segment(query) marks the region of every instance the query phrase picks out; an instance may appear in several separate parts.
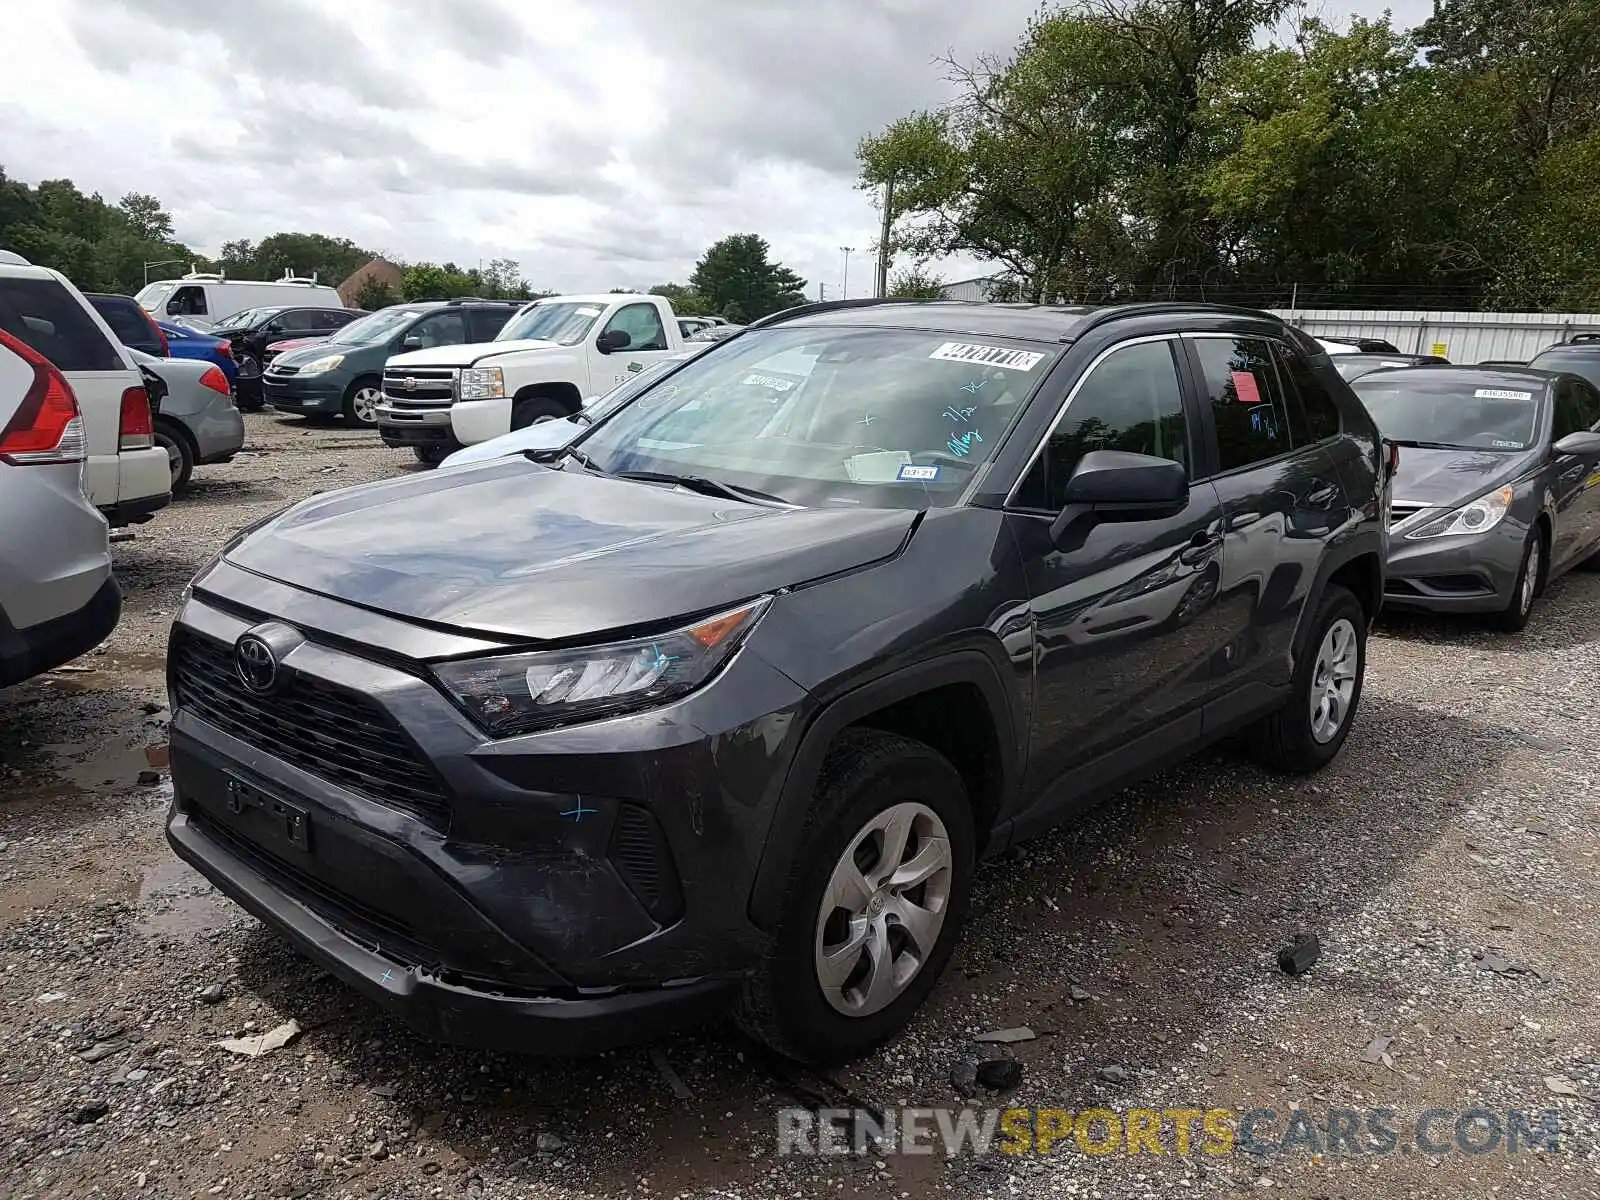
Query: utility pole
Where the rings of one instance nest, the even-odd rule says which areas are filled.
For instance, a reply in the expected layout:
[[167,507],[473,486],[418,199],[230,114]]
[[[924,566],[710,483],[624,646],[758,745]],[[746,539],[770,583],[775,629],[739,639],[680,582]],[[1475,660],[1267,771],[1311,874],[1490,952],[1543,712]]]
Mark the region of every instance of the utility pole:
[[843,274],[841,292],[842,290],[842,299],[848,299],[848,271],[850,256],[856,247],[848,246],[841,246],[840,249],[844,257]]
[[883,215],[878,253],[876,296],[881,299],[887,297],[891,254],[891,230],[893,222],[893,211],[895,182],[892,174],[885,184],[883,204]]
[[819,302],[826,302],[826,283],[819,281],[818,288],[818,298]]

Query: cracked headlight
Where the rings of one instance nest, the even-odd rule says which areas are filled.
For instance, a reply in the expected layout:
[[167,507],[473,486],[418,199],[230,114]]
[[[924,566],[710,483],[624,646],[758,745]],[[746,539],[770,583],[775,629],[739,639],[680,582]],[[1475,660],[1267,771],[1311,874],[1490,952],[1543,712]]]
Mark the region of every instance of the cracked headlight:
[[1480,534],[1497,526],[1508,512],[1514,498],[1514,489],[1508,485],[1496,489],[1408,533],[1407,539],[1423,539],[1449,535]]
[[447,662],[434,666],[434,675],[474,722],[493,737],[504,737],[616,715],[662,704],[686,695],[705,683],[728,661],[765,610],[771,598],[765,597],[663,635],[594,646]]
[[473,368],[462,370],[459,377],[458,390],[458,398],[462,400],[478,400],[504,397],[505,393],[504,387],[503,374],[499,366],[489,368]]

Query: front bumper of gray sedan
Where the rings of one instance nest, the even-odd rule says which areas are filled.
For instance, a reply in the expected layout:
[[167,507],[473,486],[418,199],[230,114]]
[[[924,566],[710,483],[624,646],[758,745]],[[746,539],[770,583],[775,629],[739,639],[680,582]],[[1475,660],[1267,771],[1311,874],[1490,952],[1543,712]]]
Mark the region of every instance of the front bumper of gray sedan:
[[1450,535],[1414,540],[1405,537],[1405,530],[1423,522],[1408,521],[1391,533],[1384,606],[1441,612],[1486,613],[1504,610],[1511,602],[1526,544],[1527,526],[1509,516],[1485,534]]

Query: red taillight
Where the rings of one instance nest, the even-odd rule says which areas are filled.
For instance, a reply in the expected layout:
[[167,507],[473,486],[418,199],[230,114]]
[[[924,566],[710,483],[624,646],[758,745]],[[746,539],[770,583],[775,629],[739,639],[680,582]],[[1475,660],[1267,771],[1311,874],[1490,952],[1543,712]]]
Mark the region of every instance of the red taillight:
[[1391,480],[1397,475],[1400,458],[1400,446],[1391,440],[1388,444],[1388,475]]
[[170,346],[167,336],[153,317],[146,313],[145,318],[158,339],[160,347],[160,357],[170,357]]
[[119,450],[134,450],[150,448],[154,445],[154,431],[148,395],[143,387],[133,387],[125,390],[121,399],[119,436]]
[[225,396],[231,395],[231,390],[224,374],[218,367],[212,366],[205,371],[200,378],[200,384]]
[[222,356],[231,360],[234,356],[231,344],[226,341],[219,340],[215,347],[215,351]]
[[69,383],[54,365],[31,347],[0,330],[0,344],[14,352],[32,367],[34,376],[21,404],[0,433],[0,460],[15,466],[78,463],[85,458],[86,440],[78,403]]

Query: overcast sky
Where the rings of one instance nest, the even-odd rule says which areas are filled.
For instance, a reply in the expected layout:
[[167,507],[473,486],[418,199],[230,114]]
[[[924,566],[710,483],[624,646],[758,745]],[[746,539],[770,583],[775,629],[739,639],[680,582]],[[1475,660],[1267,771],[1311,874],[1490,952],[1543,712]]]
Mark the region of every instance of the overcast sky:
[[[854,246],[849,293],[867,294],[878,217],[854,184],[858,137],[945,95],[935,57],[951,50],[960,58],[1011,48],[1039,0],[500,0],[10,0],[4,22],[11,50],[0,78],[0,163],[14,179],[64,177],[113,199],[133,189],[156,194],[174,216],[178,238],[214,254],[223,241],[292,230],[343,236],[397,258],[463,263],[512,256],[536,286],[572,291],[684,281],[704,247],[725,234],[756,231],[770,240],[776,258],[837,296],[846,245]],[[1394,9],[1397,20],[1413,24],[1431,9],[1430,0],[1325,0],[1329,16]],[[947,278],[976,273],[966,261],[940,265]]]

